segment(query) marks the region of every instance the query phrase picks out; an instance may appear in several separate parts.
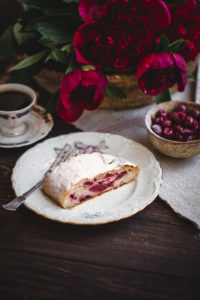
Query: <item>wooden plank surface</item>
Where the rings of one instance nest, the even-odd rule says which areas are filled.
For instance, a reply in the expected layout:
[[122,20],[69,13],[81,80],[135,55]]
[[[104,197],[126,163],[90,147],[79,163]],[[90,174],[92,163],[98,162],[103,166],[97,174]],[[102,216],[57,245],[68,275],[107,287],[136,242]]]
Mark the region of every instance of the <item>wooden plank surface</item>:
[[[163,202],[158,197],[149,207],[131,218],[114,223],[96,226],[76,226],[54,222],[41,217],[22,206],[16,213],[5,211],[0,207],[0,299],[118,299],[188,299],[200,299],[199,281],[200,275],[200,233],[193,224],[177,215]],[[11,184],[10,177],[16,161],[30,146],[17,149],[0,149],[0,206],[14,197]],[[71,132],[78,131],[71,125],[67,124],[62,120],[55,116],[55,126],[47,138]],[[44,106],[49,99],[49,95],[40,89],[32,81],[31,86],[40,92],[39,103]],[[3,62],[0,66],[0,73],[4,72]],[[0,0],[0,8],[4,1]]]
[[[41,217],[23,207],[14,213],[6,211],[0,208],[0,274],[0,295],[5,299],[79,299],[83,298],[88,299],[99,298],[110,299],[199,299],[200,259],[200,232],[189,222],[179,217],[163,202],[157,198],[155,202],[135,216],[119,222],[97,226],[76,226],[58,223]],[[13,166],[22,153],[32,146],[15,149],[0,149],[0,205],[13,198],[14,194],[12,190],[10,178]],[[48,137],[52,137],[57,135],[77,131],[74,127],[55,116],[55,126]],[[49,97],[45,92],[40,91],[40,104],[45,105]],[[39,89],[33,83],[34,88]]]

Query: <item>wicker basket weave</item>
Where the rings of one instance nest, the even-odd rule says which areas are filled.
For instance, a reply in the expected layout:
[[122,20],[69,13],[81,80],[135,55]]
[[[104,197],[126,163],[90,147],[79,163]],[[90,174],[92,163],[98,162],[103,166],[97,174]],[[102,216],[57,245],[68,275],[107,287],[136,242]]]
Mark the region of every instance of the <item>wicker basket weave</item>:
[[106,95],[103,102],[101,106],[103,108],[113,108],[120,109],[124,108],[137,107],[149,104],[154,102],[155,101],[154,97],[147,95],[145,95],[139,87],[136,79],[135,76],[131,75],[109,75],[108,77],[107,75],[108,82],[112,84],[112,85],[120,88],[125,92],[126,96],[126,98],[119,99],[110,97]]
[[[109,83],[113,85],[122,89],[126,93],[126,98],[120,99],[110,97],[106,95],[102,104],[101,103],[101,108],[114,109],[121,109],[126,108],[137,107],[147,105],[154,102],[155,98],[149,95],[145,95],[139,87],[136,79],[134,75],[108,75],[107,78]],[[50,93],[53,94],[58,90],[60,82],[64,74],[59,72],[53,71],[54,70],[43,69],[39,75],[34,78],[40,86]],[[193,74],[197,66],[199,57],[197,57],[195,61],[190,61],[192,62],[187,63],[187,70],[188,74]],[[173,93],[177,90],[177,86],[175,84],[170,90],[171,93]]]
[[[114,109],[112,108],[118,109],[136,107],[149,104],[154,102],[154,97],[149,96],[144,94],[139,87],[135,76],[125,75],[107,75],[108,82],[117,87],[122,88],[125,93],[127,97],[122,99],[113,98],[106,95],[102,104],[101,103],[101,108]],[[64,74],[55,71],[44,69],[39,75],[35,77],[35,79],[39,85],[47,91],[52,94],[56,92],[59,86],[61,80]]]

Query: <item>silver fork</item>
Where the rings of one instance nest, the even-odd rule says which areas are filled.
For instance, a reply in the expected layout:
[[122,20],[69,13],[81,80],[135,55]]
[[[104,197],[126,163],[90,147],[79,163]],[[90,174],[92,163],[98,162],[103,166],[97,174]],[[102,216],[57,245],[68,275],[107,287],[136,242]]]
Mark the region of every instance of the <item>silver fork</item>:
[[16,209],[24,203],[28,196],[40,186],[41,186],[44,181],[49,174],[63,161],[67,159],[72,155],[74,150],[69,151],[66,156],[65,152],[66,148],[68,145],[66,144],[62,149],[61,151],[56,157],[53,163],[50,167],[45,173],[42,179],[26,192],[23,194],[17,197],[8,203],[2,206],[4,209],[12,211],[16,211]]

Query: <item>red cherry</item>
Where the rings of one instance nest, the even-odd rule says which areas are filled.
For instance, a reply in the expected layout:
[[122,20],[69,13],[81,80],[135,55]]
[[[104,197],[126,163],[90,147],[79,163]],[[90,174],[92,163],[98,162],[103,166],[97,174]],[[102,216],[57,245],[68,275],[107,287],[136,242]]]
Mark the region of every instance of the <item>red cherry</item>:
[[153,116],[151,116],[151,120],[154,125],[156,122],[156,118]]
[[186,128],[184,129],[183,130],[183,134],[187,136],[192,135],[193,135],[193,130]]
[[186,105],[182,104],[180,104],[176,107],[176,111],[179,112],[184,112],[184,114],[187,110],[187,109]]
[[176,140],[182,142],[183,140],[183,135],[181,133],[177,132],[176,131],[175,136]]
[[162,128],[159,124],[156,124],[152,125],[151,129],[152,127],[152,129],[157,135],[162,136],[163,132]]
[[167,117],[167,113],[162,109],[158,110],[158,111],[156,115],[158,117],[163,117],[165,120]]
[[194,119],[193,123],[193,127],[196,131],[197,129],[198,131],[199,125],[198,121]]
[[192,110],[190,113],[192,117],[197,118],[195,119],[199,119],[200,117],[200,110]]
[[164,128],[164,137],[168,139],[172,139],[174,135],[174,130],[171,128],[168,127]]
[[162,109],[159,109],[156,114],[157,117],[160,117],[163,112],[166,112]]
[[184,132],[184,130],[182,126],[181,125],[177,125],[176,128],[177,131],[181,134],[185,133]]
[[170,113],[168,113],[168,118],[169,120],[173,120],[173,114],[172,116],[173,112]]
[[198,138],[198,136],[197,135],[193,135],[193,140],[197,140]]
[[189,135],[186,139],[186,141],[193,141],[194,139],[192,135]]
[[197,120],[196,120],[191,116],[187,116],[186,120],[185,121],[185,125],[184,123],[185,127],[191,128],[194,128],[198,126],[198,124]]
[[155,124],[159,124],[162,125],[164,121],[164,118],[162,117],[157,118],[155,120]]
[[167,119],[162,123],[163,127],[171,127],[172,125],[172,121]]
[[172,119],[178,124],[180,124],[184,122],[187,116],[186,113],[179,111],[181,112],[173,112],[172,115]]
[[198,126],[194,128],[194,130],[195,134],[199,132],[199,124]]
[[196,139],[200,139],[200,133],[199,131],[196,135]]

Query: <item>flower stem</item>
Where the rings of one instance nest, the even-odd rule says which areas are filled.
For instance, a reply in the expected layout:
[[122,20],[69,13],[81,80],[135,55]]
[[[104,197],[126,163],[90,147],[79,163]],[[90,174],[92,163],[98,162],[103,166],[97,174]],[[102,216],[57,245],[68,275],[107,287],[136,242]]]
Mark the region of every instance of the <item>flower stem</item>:
[[169,89],[166,90],[155,96],[156,100],[156,104],[158,104],[162,102],[170,101],[171,99],[171,97]]

